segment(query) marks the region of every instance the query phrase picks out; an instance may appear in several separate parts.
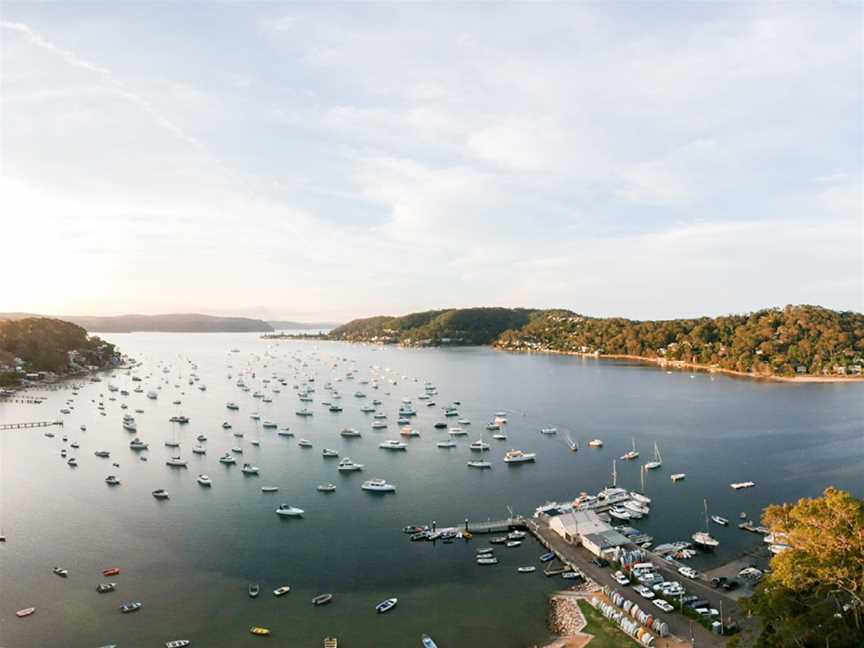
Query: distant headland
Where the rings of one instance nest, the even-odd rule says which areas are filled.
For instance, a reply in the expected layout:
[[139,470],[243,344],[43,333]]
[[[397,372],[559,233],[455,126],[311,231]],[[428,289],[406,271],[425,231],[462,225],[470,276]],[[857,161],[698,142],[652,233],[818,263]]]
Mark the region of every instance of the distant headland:
[[837,311],[812,305],[791,305],[781,308],[770,308],[750,313],[688,319],[641,321],[619,318],[596,318],[561,309],[547,310],[515,308],[472,308],[425,311],[397,317],[381,316],[353,320],[331,331],[324,339],[409,346],[490,345],[501,350],[571,354],[602,358],[619,358],[653,363],[666,367],[716,371],[753,378],[764,378],[788,381],[831,382],[864,380],[864,315],[851,311]]

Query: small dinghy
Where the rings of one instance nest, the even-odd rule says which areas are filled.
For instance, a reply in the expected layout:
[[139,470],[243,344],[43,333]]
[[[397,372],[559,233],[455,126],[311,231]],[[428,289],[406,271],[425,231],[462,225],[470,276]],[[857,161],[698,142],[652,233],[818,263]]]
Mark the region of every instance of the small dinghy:
[[389,598],[376,605],[376,609],[377,613],[385,613],[391,610],[396,606],[398,602],[398,598]]
[[330,603],[333,599],[333,595],[330,593],[324,593],[314,597],[312,600],[313,605],[317,606],[324,605]]
[[423,634],[421,637],[421,642],[424,648],[437,648],[437,645],[431,637],[427,634]]
[[335,492],[336,487],[333,483],[328,483],[317,486],[317,490],[320,492],[330,493],[331,492]]
[[251,583],[248,587],[248,596],[251,598],[257,598],[260,592],[260,586],[256,583]]
[[532,573],[536,571],[536,567],[534,566],[526,566],[522,567],[518,567],[517,570],[518,573]]
[[107,576],[105,577],[111,576],[118,575],[121,573],[119,568],[115,567],[111,567],[113,568],[107,568],[102,571],[103,576]]
[[31,607],[23,609],[17,611],[16,614],[17,617],[21,618],[29,616],[36,612],[36,607]]
[[282,586],[278,588],[273,591],[273,595],[276,597],[280,597],[285,595],[290,592],[290,586]]
[[277,492],[280,488],[276,486],[262,486],[260,490],[264,493],[270,493]]
[[119,609],[123,613],[129,613],[134,612],[140,610],[143,605],[141,602],[127,602],[122,604]]
[[109,583],[102,583],[97,585],[96,589],[97,593],[106,593],[114,591],[116,588],[116,583],[111,582]]
[[54,574],[64,578],[69,576],[68,575],[68,570],[58,567],[55,566],[52,570]]

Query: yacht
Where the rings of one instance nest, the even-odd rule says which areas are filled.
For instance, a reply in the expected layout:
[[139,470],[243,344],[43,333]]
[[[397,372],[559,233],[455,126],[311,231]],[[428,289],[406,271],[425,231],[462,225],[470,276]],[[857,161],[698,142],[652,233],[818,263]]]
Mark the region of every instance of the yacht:
[[232,446],[231,451],[232,453],[241,454],[243,453],[243,449],[241,447],[237,446],[233,447]]
[[507,435],[501,432],[499,432],[493,435],[493,439],[501,441],[506,440],[507,440]]
[[705,520],[705,531],[701,531],[694,533],[691,537],[696,545],[700,548],[706,551],[712,551],[719,545],[719,541],[715,539],[711,536],[709,531],[707,499],[703,500]]
[[290,592],[290,586],[285,585],[287,586],[282,586],[278,588],[273,591],[273,595],[277,597],[281,597]]
[[379,448],[391,450],[404,451],[408,448],[405,443],[397,440],[387,440],[379,444]]
[[534,462],[536,455],[535,453],[526,453],[520,450],[513,449],[506,453],[505,452],[504,461],[508,463]]
[[467,432],[461,427],[451,427],[447,432],[452,436],[462,436],[467,435]]
[[322,451],[322,456],[326,458],[338,458],[339,454],[339,452],[328,448],[324,448]]
[[635,438],[633,438],[633,444],[632,449],[620,457],[620,459],[625,460],[633,460],[639,457],[639,453],[636,451]]
[[588,442],[589,447],[598,448],[602,448],[603,446],[603,441],[599,439],[593,439]]
[[361,437],[361,433],[353,428],[344,428],[340,433],[341,436],[346,438]]
[[613,517],[617,519],[624,520],[629,520],[632,516],[630,512],[626,510],[623,506],[613,506],[608,510],[608,514]]
[[654,459],[648,462],[644,465],[645,469],[651,470],[656,469],[662,466],[662,458],[657,444],[655,441],[654,446]]
[[722,517],[716,515],[712,515],[711,520],[715,522],[717,524],[723,526],[728,526],[729,522],[728,520]]
[[311,448],[312,444],[309,440],[305,439],[300,439],[298,442],[298,446],[304,448]]
[[209,476],[205,474],[199,474],[197,478],[197,482],[202,486],[208,487],[212,486],[212,482]]
[[481,440],[478,440],[471,443],[469,447],[472,451],[487,451],[490,449],[490,445]]
[[264,493],[269,493],[278,492],[279,488],[280,487],[274,486],[262,486],[260,490]]
[[467,466],[471,468],[486,469],[492,469],[492,464],[487,461],[481,461],[468,461]]
[[242,464],[241,472],[250,475],[259,475],[259,468],[253,465],[246,463]]
[[287,504],[281,504],[275,511],[277,515],[284,517],[302,517],[304,513],[304,510]]
[[383,429],[387,427],[387,424],[383,421],[379,420],[375,420],[371,425],[372,430],[373,429]]
[[522,567],[518,567],[517,570],[518,573],[532,573],[536,571],[536,567],[534,566],[526,566]]
[[166,460],[166,465],[173,467],[187,467],[187,462],[177,455]]
[[135,450],[144,450],[148,449],[149,445],[136,437],[136,438],[131,441],[129,445],[130,449]]
[[117,584],[113,582],[109,582],[107,583],[100,583],[96,588],[97,593],[106,593],[111,592],[115,590]]
[[317,491],[327,493],[331,492],[335,492],[336,487],[333,483],[328,483],[317,486]]
[[750,488],[756,485],[751,481],[745,481],[747,482],[734,483],[730,483],[730,487],[736,490]]
[[387,482],[383,479],[372,479],[364,482],[361,487],[363,490],[375,492],[395,492],[396,489],[394,485]]
[[230,453],[226,453],[221,457],[219,458],[219,462],[228,465],[232,464],[236,464],[236,459]]
[[456,421],[460,425],[470,425],[471,423],[470,419],[461,418]]
[[436,444],[438,448],[452,448],[456,447],[457,444],[453,441],[451,440],[447,440],[449,441],[443,441],[439,442]]
[[346,472],[359,471],[363,469],[363,464],[359,464],[354,462],[348,457],[343,457],[337,466],[337,469],[342,472]]

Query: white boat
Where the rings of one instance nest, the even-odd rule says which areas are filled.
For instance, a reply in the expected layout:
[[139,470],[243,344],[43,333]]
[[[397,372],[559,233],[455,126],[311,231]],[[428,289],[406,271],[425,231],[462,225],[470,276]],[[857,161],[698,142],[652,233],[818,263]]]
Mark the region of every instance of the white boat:
[[317,486],[317,490],[320,492],[335,492],[336,487],[333,483],[328,483]]
[[672,474],[670,477],[673,482],[681,481],[682,480],[686,478],[686,473],[675,473],[677,474]]
[[700,548],[707,551],[711,551],[719,545],[719,541],[715,539],[711,536],[709,531],[707,499],[703,500],[704,505],[705,523],[705,532],[701,531],[694,533],[691,537],[696,545]]
[[237,463],[233,455],[229,453],[225,453],[222,457],[219,458],[219,462],[228,465]]
[[197,478],[197,482],[202,486],[208,487],[212,486],[212,482],[208,475],[204,474],[199,474]]
[[326,458],[338,458],[339,454],[339,452],[335,450],[327,448],[322,449],[322,456]]
[[173,467],[187,467],[187,461],[183,460],[180,456],[175,456],[166,460],[166,465]]
[[287,504],[281,504],[275,511],[277,515],[284,517],[302,517],[304,513],[304,510]]
[[246,463],[242,464],[241,473],[252,475],[259,475],[259,467]]
[[264,493],[270,493],[277,492],[280,488],[276,486],[262,486],[260,490]]
[[456,421],[460,425],[470,425],[471,423],[470,419],[461,418]]
[[371,428],[374,429],[382,429],[387,427],[386,423],[380,420],[376,420],[371,424]]
[[501,432],[499,432],[493,435],[493,439],[501,441],[506,440],[507,440],[507,435]]
[[511,463],[534,462],[537,453],[526,453],[520,450],[513,449],[504,454],[504,462]]
[[438,448],[454,448],[457,444],[453,441],[449,440],[447,441],[443,441],[439,442],[436,444]]
[[152,492],[153,497],[157,499],[168,499],[169,495],[165,489],[157,489]]
[[394,485],[387,482],[383,479],[372,479],[364,482],[361,487],[364,490],[374,492],[395,492],[396,488]]
[[723,526],[728,526],[729,522],[728,520],[722,517],[716,515],[712,515],[711,520],[715,522],[717,524]]
[[654,459],[644,464],[644,467],[649,470],[653,470],[662,467],[662,458],[660,454],[659,448],[656,442],[654,444]]
[[599,439],[593,439],[588,442],[589,447],[598,448],[602,448],[603,446],[603,441]]
[[617,506],[613,506],[608,510],[608,514],[613,517],[617,519],[623,520],[627,520],[631,519],[631,513],[622,507]]
[[206,454],[206,448],[202,446],[198,445],[197,445],[192,448],[192,453],[201,455]]
[[517,570],[518,573],[532,573],[536,571],[536,567],[534,566],[526,566],[522,567],[518,567]]
[[407,450],[407,445],[403,442],[396,440],[387,440],[379,444],[379,448],[390,450],[403,451]]
[[639,457],[639,453],[636,451],[635,436],[632,441],[633,443],[632,449],[620,457],[620,459],[625,460],[633,460]]
[[492,469],[492,464],[487,461],[468,461],[467,466],[471,468],[486,469]]
[[469,447],[471,451],[478,451],[480,452],[487,451],[490,449],[490,445],[481,440],[478,440],[471,443]]
[[305,439],[301,439],[297,442],[299,447],[307,448],[311,448],[312,444],[309,440]]
[[352,438],[361,437],[361,433],[353,428],[344,428],[340,433],[341,436],[347,438]]
[[273,595],[277,597],[281,597],[290,592],[290,586],[285,585],[278,588],[273,591]]
[[452,436],[463,436],[468,434],[462,427],[458,427],[453,427],[449,428],[448,433]]
[[363,464],[356,463],[352,461],[349,457],[343,457],[337,466],[337,469],[342,472],[359,471],[363,469]]
[[544,435],[557,435],[558,430],[554,427],[549,427],[547,428],[541,428],[540,432]]
[[392,609],[396,606],[398,602],[398,598],[389,598],[375,606],[378,613],[385,613]]

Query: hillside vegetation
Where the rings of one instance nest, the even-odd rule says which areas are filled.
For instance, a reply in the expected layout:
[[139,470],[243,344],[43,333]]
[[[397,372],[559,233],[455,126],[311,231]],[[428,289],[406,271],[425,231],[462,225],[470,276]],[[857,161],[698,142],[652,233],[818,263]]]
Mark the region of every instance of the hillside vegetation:
[[861,375],[864,364],[864,315],[850,311],[840,312],[816,306],[802,305],[761,310],[753,313],[691,319],[640,321],[621,318],[593,318],[565,310],[541,310],[494,308],[455,309],[415,313],[400,317],[375,317],[355,320],[332,331],[329,339],[411,345],[468,344],[491,344],[500,349],[590,354],[601,356],[628,356],[675,364],[692,364],[762,376],[831,375]]
[[[180,314],[99,316],[58,316],[57,319],[74,323],[92,332],[115,333],[142,332],[273,332],[273,326],[263,320],[240,317],[226,317],[189,313]],[[43,316],[23,313],[0,313],[0,320]]]
[[354,320],[331,331],[329,339],[411,345],[437,345],[444,344],[483,345],[492,343],[505,330],[520,328],[528,324],[531,314],[537,312],[529,309],[489,308],[434,310],[414,313],[399,317],[381,316]]
[[114,346],[97,337],[89,336],[85,329],[69,322],[46,318],[25,318],[0,321],[0,355],[4,360],[3,383],[8,384],[17,382],[13,364],[15,357],[23,361],[22,370],[26,372],[50,372],[62,374],[89,366],[105,367],[110,364],[116,353]]

